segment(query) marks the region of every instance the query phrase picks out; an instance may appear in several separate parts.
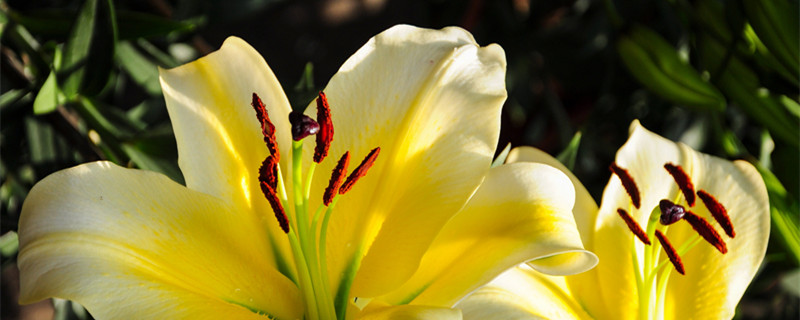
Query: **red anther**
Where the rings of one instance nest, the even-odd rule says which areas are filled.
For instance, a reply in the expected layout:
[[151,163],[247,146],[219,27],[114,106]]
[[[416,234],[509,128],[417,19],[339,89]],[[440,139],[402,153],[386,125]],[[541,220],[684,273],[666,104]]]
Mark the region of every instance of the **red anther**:
[[260,185],[263,193],[270,204],[273,210],[275,216],[278,221],[279,225],[284,232],[288,234],[289,230],[289,223],[288,218],[277,195],[275,190],[265,182],[261,181]]
[[370,152],[354,171],[350,174],[342,185],[339,190],[339,194],[344,194],[350,190],[358,179],[362,177],[366,174],[368,170],[374,163],[380,151],[380,146],[370,151]]
[[618,208],[617,211],[620,216],[624,221],[628,227],[644,244],[649,245],[651,244],[649,238],[641,227],[628,213],[628,212],[621,208]]
[[265,159],[259,169],[259,181],[264,182],[274,189],[277,189],[277,166],[278,164],[273,155],[268,155]]
[[334,169],[331,176],[328,187],[325,189],[323,197],[323,203],[327,206],[331,203],[334,197],[337,193],[342,182],[345,177],[349,163],[350,157],[349,150],[341,157]]
[[327,156],[330,145],[333,139],[334,131],[329,107],[326,96],[321,90],[317,99],[317,122],[319,125],[319,131],[316,137],[316,145],[313,160],[314,162],[319,163]]
[[712,245],[719,251],[724,254],[728,252],[726,244],[721,237],[716,231],[708,222],[707,220],[695,214],[690,211],[686,211],[683,219],[688,222],[697,233],[703,237],[706,241]]
[[280,157],[275,132],[275,127],[271,122],[265,107],[263,103],[257,94],[253,93],[251,106],[255,109],[257,118],[260,122],[265,143],[266,143],[271,155],[275,156],[276,162],[279,161]]
[[674,248],[668,240],[660,230],[655,231],[656,236],[660,242],[666,253],[670,261],[676,269],[679,274],[685,275],[685,270],[682,262],[680,257]]
[[694,206],[695,200],[694,187],[689,177],[683,169],[679,165],[675,165],[671,163],[665,163],[664,168],[668,171],[675,181],[684,195],[690,207]]
[[712,195],[707,192],[703,190],[698,190],[697,194],[703,202],[714,218],[720,225],[727,235],[732,238],[735,237],[735,232],[733,228],[732,223],[730,219],[724,206],[715,199]]
[[615,163],[611,163],[610,168],[611,171],[618,176],[622,183],[624,188],[628,194],[635,208],[640,208],[640,195],[636,184],[631,176],[627,170],[620,167]]

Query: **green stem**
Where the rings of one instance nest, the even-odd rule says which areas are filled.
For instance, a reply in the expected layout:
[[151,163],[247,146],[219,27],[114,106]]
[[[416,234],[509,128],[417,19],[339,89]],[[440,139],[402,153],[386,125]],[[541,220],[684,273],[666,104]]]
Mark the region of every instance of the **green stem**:
[[298,236],[291,228],[288,234],[290,245],[292,249],[299,280],[306,304],[306,311],[310,319],[319,319],[316,299],[311,281],[311,279],[306,260],[303,254],[300,243],[298,241]]

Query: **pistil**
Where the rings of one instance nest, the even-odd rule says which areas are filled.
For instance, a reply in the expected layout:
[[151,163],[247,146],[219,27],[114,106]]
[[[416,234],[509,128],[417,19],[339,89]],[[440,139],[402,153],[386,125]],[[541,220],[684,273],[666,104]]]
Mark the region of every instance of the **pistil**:
[[[295,263],[297,283],[303,294],[306,306],[306,316],[310,319],[344,319],[346,315],[348,294],[355,270],[348,272],[337,291],[336,301],[332,297],[328,276],[326,249],[327,229],[329,220],[340,197],[353,187],[356,181],[365,175],[377,158],[380,148],[373,149],[353,172],[347,177],[347,169],[350,157],[349,151],[342,156],[332,173],[330,182],[323,194],[323,203],[312,216],[308,207],[310,191],[316,165],[326,158],[333,136],[333,126],[330,115],[330,111],[325,94],[320,92],[317,102],[317,121],[299,112],[292,112],[289,117],[293,141],[291,153],[291,187],[289,191],[294,208],[291,220],[284,209],[289,202],[279,163],[280,155],[276,141],[276,131],[260,98],[254,92],[252,105],[259,121],[267,148],[270,152],[258,169],[259,185],[273,212],[282,231],[287,234]],[[313,159],[307,171],[307,177],[303,172],[303,140],[310,135],[316,135],[316,144]],[[355,265],[359,265],[361,256],[357,252]],[[344,288],[345,299],[337,298]]]

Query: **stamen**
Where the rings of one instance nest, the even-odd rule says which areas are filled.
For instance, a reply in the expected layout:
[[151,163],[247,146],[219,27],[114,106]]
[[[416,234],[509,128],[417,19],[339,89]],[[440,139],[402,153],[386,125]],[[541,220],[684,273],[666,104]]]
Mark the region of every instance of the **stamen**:
[[694,207],[695,200],[694,187],[689,177],[683,169],[679,165],[675,165],[671,163],[667,163],[663,166],[670,174],[673,178],[681,190],[685,197],[690,207]]
[[610,168],[611,171],[618,176],[622,183],[624,188],[628,194],[635,208],[640,208],[640,195],[636,184],[631,176],[627,170],[620,167],[615,163],[611,163]]
[[669,225],[674,223],[682,219],[685,214],[685,210],[683,206],[675,204],[668,200],[664,199],[660,201],[659,205],[661,212],[660,221],[662,225]]
[[686,211],[686,213],[683,219],[688,222],[697,233],[703,237],[706,241],[712,245],[719,251],[724,254],[727,252],[727,248],[726,244],[719,235],[713,227],[709,224],[707,220],[695,214],[690,211]]
[[323,197],[323,203],[327,206],[331,203],[339,188],[344,178],[349,164],[350,157],[349,150],[341,157],[334,169],[331,176],[328,187],[325,189]]
[[732,238],[735,237],[735,232],[733,229],[732,223],[730,219],[724,206],[715,199],[712,195],[707,192],[703,190],[698,190],[697,194],[703,202],[710,212],[714,218],[720,225],[727,235]]
[[294,141],[299,141],[306,137],[310,135],[317,134],[320,128],[319,124],[311,118],[299,112],[293,111],[289,114],[289,119],[291,126],[291,130],[292,136]]
[[275,156],[276,162],[279,161],[280,157],[275,132],[275,127],[271,122],[265,107],[263,103],[257,94],[253,92],[252,99],[252,106],[256,112],[257,119],[259,120],[262,130],[262,134],[269,150],[271,155]]
[[320,131],[316,138],[316,143],[315,152],[313,158],[314,162],[319,163],[328,155],[328,151],[333,138],[334,132],[329,107],[326,96],[321,90],[317,99],[317,121],[320,127]]
[[344,194],[352,188],[356,181],[365,175],[370,167],[373,165],[380,151],[380,146],[371,151],[359,165],[347,178],[339,190],[339,194]]
[[660,230],[655,231],[656,236],[660,242],[666,253],[670,261],[676,269],[679,274],[685,275],[685,270],[682,262],[680,257],[674,248],[668,240]]
[[263,193],[270,204],[273,210],[275,216],[281,228],[285,233],[289,234],[289,223],[288,218],[275,191],[272,187],[268,185],[266,181],[261,181],[260,185]]
[[628,212],[621,208],[618,208],[617,211],[620,216],[625,222],[630,230],[646,245],[650,245],[651,243],[648,237],[644,231],[641,227],[628,213]]
[[262,163],[261,167],[259,169],[259,181],[267,183],[272,189],[277,189],[277,184],[278,180],[277,175],[277,167],[278,163],[275,159],[274,155],[268,155]]

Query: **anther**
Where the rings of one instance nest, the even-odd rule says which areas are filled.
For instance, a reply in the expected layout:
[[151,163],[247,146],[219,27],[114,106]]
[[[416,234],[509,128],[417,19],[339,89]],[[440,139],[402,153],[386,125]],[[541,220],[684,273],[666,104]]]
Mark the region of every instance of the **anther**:
[[674,248],[665,236],[659,229],[655,231],[656,236],[667,254],[668,258],[675,268],[679,274],[685,275],[685,270],[682,262],[680,257]]
[[696,232],[719,251],[724,254],[727,253],[727,248],[726,244],[719,235],[713,227],[709,224],[707,220],[695,214],[690,211],[686,211],[686,213],[683,219],[689,223]]
[[289,120],[291,125],[291,129],[292,137],[294,141],[299,141],[306,137],[310,135],[317,134],[320,128],[319,124],[311,118],[299,112],[292,111],[289,116]]
[[621,208],[618,208],[617,211],[620,216],[624,221],[630,230],[646,245],[650,245],[651,243],[648,237],[644,231],[641,227],[628,213],[628,212]]
[[675,204],[668,200],[664,199],[660,201],[659,205],[661,213],[660,217],[660,221],[662,225],[669,225],[674,223],[682,219],[685,214],[685,210],[683,206]]
[[665,163],[664,168],[668,171],[675,181],[684,195],[690,207],[694,207],[695,200],[694,187],[689,177],[683,169],[679,165],[675,165],[671,163]]
[[265,107],[263,103],[257,94],[253,92],[251,104],[255,111],[258,119],[260,123],[264,140],[270,152],[275,158],[276,162],[279,161],[280,157],[275,132],[275,127],[271,122]]
[[278,221],[279,225],[284,232],[288,234],[289,230],[289,223],[288,218],[274,189],[265,182],[263,180],[260,184],[263,193],[270,204],[273,210],[275,216]]
[[331,203],[339,188],[345,176],[350,158],[349,150],[341,157],[334,169],[331,176],[328,187],[325,189],[323,197],[323,203],[327,206]]
[[316,143],[315,152],[313,158],[314,162],[319,163],[327,156],[330,145],[333,139],[334,131],[329,107],[326,96],[323,92],[320,91],[317,100],[317,121],[319,125],[320,132],[316,135]]
[[611,171],[618,176],[622,183],[624,188],[628,194],[635,208],[640,208],[640,195],[636,184],[631,176],[627,170],[620,167],[615,163],[611,163],[610,168]]
[[712,195],[707,192],[703,190],[698,190],[697,194],[714,218],[720,225],[727,235],[732,238],[735,237],[735,232],[733,228],[732,223],[730,219],[724,206],[715,199]]
[[380,151],[380,146],[370,151],[370,152],[354,171],[350,174],[342,185],[339,190],[339,194],[344,194],[352,188],[356,181],[365,175],[369,169],[374,163]]
[[278,183],[277,174],[277,166],[278,164],[273,155],[269,155],[262,163],[261,167],[259,169],[259,181],[265,183],[274,189],[277,189],[277,181]]

